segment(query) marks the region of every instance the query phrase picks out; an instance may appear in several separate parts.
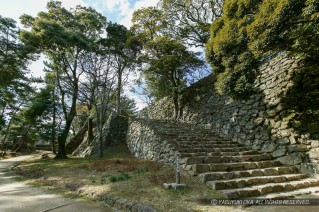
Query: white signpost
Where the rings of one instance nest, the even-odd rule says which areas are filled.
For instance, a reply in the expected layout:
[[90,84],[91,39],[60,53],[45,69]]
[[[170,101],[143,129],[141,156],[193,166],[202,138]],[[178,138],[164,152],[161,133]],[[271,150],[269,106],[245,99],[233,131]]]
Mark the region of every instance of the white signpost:
[[178,151],[176,154],[176,184],[180,184],[180,154]]
[[176,152],[176,158],[175,162],[176,168],[176,183],[164,183],[164,185],[163,186],[168,189],[175,189],[175,190],[179,189],[183,189],[187,188],[187,185],[185,184],[181,184],[180,181],[180,153],[178,152]]

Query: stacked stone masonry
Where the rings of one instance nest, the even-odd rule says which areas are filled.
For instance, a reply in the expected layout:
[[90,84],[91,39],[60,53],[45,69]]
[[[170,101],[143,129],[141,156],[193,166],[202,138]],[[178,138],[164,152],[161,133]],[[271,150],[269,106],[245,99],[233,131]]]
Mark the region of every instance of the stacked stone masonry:
[[[306,132],[299,133],[289,124],[289,120],[292,106],[286,103],[285,99],[294,85],[294,79],[301,76],[305,78],[301,72],[302,61],[298,59],[285,56],[279,56],[261,66],[257,72],[258,74],[254,84],[255,93],[245,100],[235,100],[226,96],[222,96],[216,93],[213,85],[216,78],[212,75],[207,77],[190,86],[183,94],[180,100],[182,107],[182,114],[179,121],[185,123],[189,123],[207,129],[231,140],[239,143],[252,150],[257,150],[271,156],[284,164],[293,165],[302,172],[317,178],[319,153],[319,136]],[[146,119],[171,120],[174,118],[173,111],[173,103],[169,98],[165,98],[146,108],[140,112],[139,117]],[[298,102],[298,98],[292,101]]]
[[199,180],[215,189],[220,191],[225,197],[233,199],[242,198],[276,198],[291,197],[296,195],[314,193],[319,192],[319,180],[314,178],[310,178],[305,174],[301,173],[295,166],[282,164],[279,160],[275,160],[272,154],[254,150],[236,141],[224,138],[215,133],[210,130],[199,127],[194,124],[180,123],[172,121],[164,120],[135,119],[130,121],[130,125],[127,140],[128,146],[130,150],[135,156],[146,159],[160,161],[169,163],[174,162],[176,153],[179,152],[181,156],[180,160],[182,168],[192,175],[198,176]]

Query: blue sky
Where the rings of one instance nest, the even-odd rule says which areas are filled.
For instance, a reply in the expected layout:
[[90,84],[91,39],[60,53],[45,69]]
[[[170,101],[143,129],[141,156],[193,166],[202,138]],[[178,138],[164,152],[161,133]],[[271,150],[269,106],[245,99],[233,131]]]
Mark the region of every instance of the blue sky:
[[157,4],[158,0],[83,0],[83,1],[97,10],[106,16],[110,21],[119,23],[124,25],[128,27],[131,25],[131,19],[133,11],[134,11],[143,7],[154,6]]
[[[154,6],[157,4],[158,0],[60,0],[65,8],[74,8],[76,5],[89,6],[95,9],[106,17],[108,21],[116,22],[120,24],[124,25],[128,28],[132,25],[131,21],[132,15],[134,11],[143,7]],[[46,11],[46,5],[49,0],[0,0],[0,15],[4,17],[14,18],[19,24],[19,17],[23,14],[27,14],[32,16],[36,16],[38,12],[42,11]],[[42,71],[44,67],[43,62],[43,57],[37,61],[30,64],[29,68],[33,76],[44,76],[44,72]],[[139,110],[145,106],[140,100],[137,96],[129,92],[129,88],[127,88],[126,94],[132,98],[136,100]]]
[[[131,18],[134,11],[143,7],[154,6],[157,4],[158,0],[61,0],[64,7],[68,8],[74,7],[77,5],[89,6],[95,9],[101,13],[106,16],[109,21],[116,22],[124,25],[127,27],[131,27]],[[18,20],[18,17],[24,13],[35,16],[38,12],[46,10],[46,3],[50,0],[0,0],[0,14],[5,17],[9,17]]]

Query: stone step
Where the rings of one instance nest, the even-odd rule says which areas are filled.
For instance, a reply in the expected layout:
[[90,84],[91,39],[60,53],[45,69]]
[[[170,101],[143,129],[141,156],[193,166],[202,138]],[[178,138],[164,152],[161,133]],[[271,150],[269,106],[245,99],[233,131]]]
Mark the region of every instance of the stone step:
[[[177,139],[183,142],[192,141],[216,141],[229,142],[230,140],[219,137],[218,137],[215,135],[205,135],[192,133],[188,134],[182,133],[178,133],[180,134],[175,134]],[[164,133],[163,135],[165,136]]]
[[220,139],[213,136],[211,137],[199,137],[201,136],[193,137],[184,137],[179,136],[175,137],[177,141],[179,141],[181,143],[186,143],[184,144],[190,143],[188,144],[200,143],[204,143],[221,142],[229,142],[229,140]]
[[[225,149],[225,152],[231,152],[230,150],[232,149],[245,148],[245,147],[237,145],[218,144],[216,144],[211,145],[204,147],[206,146],[192,145],[182,146],[177,144],[179,150],[180,149],[181,151],[190,150],[194,150],[198,152],[216,152],[216,150]],[[246,151],[246,149],[245,149],[242,151]]]
[[272,158],[272,156],[268,154],[262,154],[258,155],[249,155],[229,156],[208,156],[190,157],[186,157],[181,159],[181,164],[185,164],[189,165],[193,164],[210,163],[217,163],[236,162],[254,161],[258,161],[271,160]]
[[242,147],[243,145],[237,143],[237,144],[218,143],[201,144],[200,143],[198,144],[179,144],[179,147],[182,148],[227,148],[238,147]]
[[210,138],[209,140],[201,140],[203,141],[197,140],[188,141],[186,140],[180,140],[179,144],[184,145],[202,145],[219,144],[235,144],[243,146],[243,145],[237,142],[233,142],[228,140],[214,139]]
[[208,153],[221,152],[235,152],[246,151],[250,150],[246,147],[239,147],[229,148],[225,147],[227,148],[178,148],[178,151],[181,153],[191,153],[204,152]]
[[228,156],[245,155],[252,155],[261,154],[254,150],[247,150],[249,151],[233,152],[217,152],[209,153],[205,152],[193,153],[181,153],[181,157],[190,157],[207,156],[213,156],[211,157],[220,156]]
[[259,197],[254,197],[254,199],[286,199],[293,198],[297,196],[309,194],[314,194],[318,195],[319,191],[319,186],[315,187],[312,187],[300,189],[295,190],[287,192],[280,192],[267,194],[258,196]]
[[195,164],[191,165],[194,172],[194,174],[198,174],[211,171],[236,171],[245,170],[256,169],[273,167],[280,166],[282,162],[275,160],[268,160],[268,161],[248,162],[225,163],[220,163],[200,164]]
[[195,136],[208,137],[218,137],[216,138],[221,137],[216,135],[216,134],[209,132],[205,132],[199,131],[196,129],[192,129],[190,130],[186,130],[188,131],[183,130],[183,135],[182,133],[181,137],[185,136],[184,137],[189,136],[193,136],[197,135]]
[[298,173],[298,169],[294,166],[281,166],[277,167],[274,167],[258,169],[246,170],[239,171],[225,172],[208,172],[199,174],[198,176],[201,182],[206,183],[207,181],[218,180],[227,180],[244,177],[263,176],[269,176],[283,174],[291,174]]
[[314,187],[319,186],[319,179],[307,178],[307,179],[292,181],[281,183],[270,183],[262,185],[258,185],[242,188],[233,189],[219,190],[219,192],[229,199],[234,199],[250,197],[263,195],[271,193],[280,192],[286,192],[309,187]]
[[153,120],[143,120],[153,130],[155,135],[161,140],[170,143],[167,148],[181,152],[181,166],[192,175],[198,175],[199,179],[203,182],[224,194],[227,197],[231,199],[242,198],[283,198],[283,196],[291,197],[300,193],[319,192],[319,179],[315,179],[307,178],[306,174],[301,174],[297,168],[293,166],[282,165],[279,161],[273,160],[271,155],[261,153],[242,144],[223,138],[217,134],[205,128],[201,129],[197,126],[193,124],[179,123],[173,121]]
[[208,156],[229,156],[244,155],[254,155],[261,154],[258,151],[254,150],[246,150],[248,151],[232,152],[218,152],[208,153]]
[[219,156],[228,156],[245,155],[255,155],[260,154],[255,150],[248,150],[250,151],[233,152],[215,152],[209,153],[205,152],[189,153],[181,153],[181,157],[193,157],[206,156],[210,156],[214,157]]
[[228,180],[223,180],[207,181],[206,184],[210,186],[215,190],[232,189],[248,187],[253,185],[257,185],[271,183],[280,183],[290,181],[298,180],[302,179],[307,178],[307,175],[303,174],[288,174],[284,175],[281,175],[263,176],[245,177]]
[[[192,142],[194,141],[181,142],[177,140],[176,143],[179,147],[184,148],[215,148],[219,145],[230,145],[232,147],[236,145],[237,144],[231,144],[219,141],[200,141]],[[242,147],[242,145],[237,145],[238,147]]]
[[232,162],[236,162],[255,161],[259,161],[270,160],[272,159],[272,155],[268,154],[261,154],[257,155],[247,155],[229,156],[212,156],[204,157],[203,159],[203,163],[219,163]]
[[180,143],[190,144],[203,143],[208,143],[206,144],[217,142],[225,143],[230,141],[222,139],[214,138],[214,136],[210,137],[205,137],[197,136],[193,137],[189,136],[185,137],[182,137],[178,134],[160,134],[154,133],[157,135],[162,139],[168,140],[170,139],[178,141]]
[[200,152],[196,153],[180,153],[180,157],[182,158],[187,157],[194,157],[203,156],[207,156],[207,153],[205,152]]

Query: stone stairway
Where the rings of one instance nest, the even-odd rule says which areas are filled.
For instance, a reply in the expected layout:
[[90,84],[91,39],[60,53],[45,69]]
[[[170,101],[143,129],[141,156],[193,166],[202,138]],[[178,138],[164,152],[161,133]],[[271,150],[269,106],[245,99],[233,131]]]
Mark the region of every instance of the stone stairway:
[[208,130],[198,128],[194,125],[176,122],[152,120],[147,123],[154,129],[155,134],[163,140],[168,141],[175,149],[181,153],[181,166],[190,174],[198,177],[201,181],[214,189],[219,191],[226,197],[230,199],[247,198],[287,198],[302,194],[319,193],[319,179],[310,178],[306,175],[301,173],[295,166],[283,165],[280,161],[276,160],[269,154],[265,154],[249,148],[237,142],[230,141],[215,134]]

